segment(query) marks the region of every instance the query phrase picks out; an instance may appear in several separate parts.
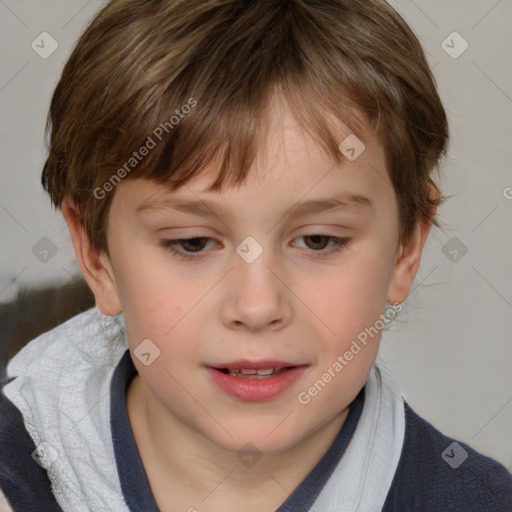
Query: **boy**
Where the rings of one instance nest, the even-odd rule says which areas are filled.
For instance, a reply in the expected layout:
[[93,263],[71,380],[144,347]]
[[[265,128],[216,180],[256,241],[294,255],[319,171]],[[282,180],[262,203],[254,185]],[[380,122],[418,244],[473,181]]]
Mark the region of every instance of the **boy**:
[[381,0],[287,1],[192,0],[173,4],[168,0],[113,0],[95,17],[70,57],[54,95],[49,114],[50,150],[42,182],[66,220],[81,270],[95,296],[97,306],[32,341],[9,362],[2,393],[0,487],[13,510],[214,511],[512,511],[512,477],[499,463],[443,435],[409,408],[391,377],[375,364],[381,332],[401,307],[419,266],[423,246],[442,198],[431,176],[448,143],[446,117],[419,42],[396,12]]

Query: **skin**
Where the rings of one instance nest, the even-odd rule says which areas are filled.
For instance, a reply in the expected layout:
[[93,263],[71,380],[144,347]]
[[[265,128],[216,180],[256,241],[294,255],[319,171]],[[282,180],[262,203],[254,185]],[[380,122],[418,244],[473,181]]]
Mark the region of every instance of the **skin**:
[[[204,191],[213,180],[215,165],[172,194],[148,180],[125,180],[117,186],[109,214],[107,236],[111,258],[92,249],[80,223],[78,211],[69,200],[62,207],[81,269],[95,295],[98,308],[109,316],[123,311],[131,356],[139,373],[128,389],[127,404],[131,427],[158,506],[165,511],[192,510],[207,511],[248,509],[275,510],[321,458],[335,438],[347,416],[351,402],[362,388],[377,354],[381,334],[372,339],[326,387],[305,406],[296,399],[326,372],[365,328],[373,326],[387,305],[405,301],[417,270],[431,222],[419,222],[409,242],[399,245],[397,201],[385,168],[384,149],[370,129],[365,140],[366,150],[354,161],[337,165],[297,123],[284,102],[275,102],[267,142],[249,179],[240,188],[226,188],[219,193]],[[203,365],[242,359],[270,358],[310,365],[298,382],[279,396],[261,403],[231,398],[212,384]],[[349,208],[299,217],[289,213],[298,202],[350,192],[364,195],[372,201],[372,209]],[[209,218],[162,208],[138,216],[134,210],[145,201],[172,197],[215,201],[217,216]],[[196,260],[185,261],[159,244],[164,239],[191,238],[196,236],[209,238]],[[144,366],[132,353],[142,340],[149,338],[162,352],[150,366]],[[237,254],[236,247],[249,235],[264,249],[261,255],[250,265]],[[235,455],[249,441],[264,455],[253,467],[245,467]],[[332,239],[311,240],[315,233],[349,239],[349,243],[339,251],[319,257],[336,244]],[[340,142],[350,133],[344,125],[339,124]],[[181,252],[191,252],[195,246],[186,245]]]

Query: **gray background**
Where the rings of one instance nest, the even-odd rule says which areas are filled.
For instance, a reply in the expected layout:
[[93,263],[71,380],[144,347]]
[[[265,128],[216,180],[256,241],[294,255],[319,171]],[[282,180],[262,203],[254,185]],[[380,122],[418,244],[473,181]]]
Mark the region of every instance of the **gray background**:
[[[440,209],[440,219],[449,226],[431,233],[413,289],[398,319],[384,335],[380,358],[393,369],[410,404],[440,430],[503,462],[512,472],[512,335],[512,175],[511,171],[512,111],[512,0],[436,0],[428,1],[396,0],[391,2],[416,32],[424,46],[438,82],[440,94],[448,112],[451,131],[449,157],[443,167],[440,183],[443,193],[456,195]],[[55,213],[39,182],[46,153],[43,138],[45,118],[51,95],[63,66],[85,24],[104,2],[96,0],[0,0],[0,107],[1,111],[0,230],[0,304],[14,299],[21,286],[61,283],[80,272],[61,213]],[[56,51],[44,60],[30,45],[43,32],[47,32],[59,43]],[[44,262],[33,254],[42,247],[49,251]],[[467,41],[468,49],[459,55]]]

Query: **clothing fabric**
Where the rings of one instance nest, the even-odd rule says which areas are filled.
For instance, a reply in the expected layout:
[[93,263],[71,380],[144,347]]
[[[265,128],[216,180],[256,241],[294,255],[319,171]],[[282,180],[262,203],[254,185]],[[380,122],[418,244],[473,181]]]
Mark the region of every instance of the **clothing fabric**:
[[[127,345],[122,315],[107,317],[95,307],[35,339],[10,361],[0,397],[0,487],[14,511],[158,511],[131,430],[126,409],[126,391],[136,372]],[[468,455],[458,468],[452,468],[441,455],[453,442],[416,414],[405,402],[396,384],[387,372],[374,365],[364,387],[352,404],[349,414],[337,437],[320,461],[276,512],[399,511],[512,511],[512,477],[499,463],[476,452],[463,443],[456,443]],[[462,452],[456,447],[449,454],[459,457]]]

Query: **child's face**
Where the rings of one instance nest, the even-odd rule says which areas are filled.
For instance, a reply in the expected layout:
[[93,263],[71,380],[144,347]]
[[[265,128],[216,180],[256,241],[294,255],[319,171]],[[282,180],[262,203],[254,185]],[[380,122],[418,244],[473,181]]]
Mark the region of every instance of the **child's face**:
[[[146,393],[163,420],[193,430],[220,446],[235,452],[250,441],[263,453],[278,453],[295,445],[322,426],[342,416],[363,385],[377,353],[386,300],[391,303],[404,301],[417,268],[427,228],[405,252],[398,245],[398,213],[395,195],[385,167],[384,150],[373,135],[366,142],[366,150],[353,162],[346,160],[338,167],[314,140],[302,132],[288,110],[283,109],[271,129],[265,162],[258,161],[258,172],[239,188],[226,188],[220,193],[204,192],[213,177],[201,176],[171,195],[159,184],[144,180],[126,180],[118,185],[110,210],[107,232],[111,258],[101,257],[116,285],[111,292],[97,290],[98,305],[119,301],[123,311],[131,353]],[[302,366],[288,374],[292,382],[274,376],[266,380],[227,376],[212,368],[226,368],[240,359],[256,363],[266,359],[283,363],[278,366]],[[213,215],[193,214],[167,208],[136,211],[143,203],[177,199],[197,202]],[[297,213],[292,209],[299,203],[337,197],[349,203],[337,210]],[[162,240],[206,237],[175,248],[183,253],[198,248],[200,252],[186,261],[162,246]],[[143,360],[154,358],[156,345],[161,354],[147,367],[137,357],[139,343],[148,338],[153,343],[145,346]],[[379,331],[362,343],[360,333],[376,326]],[[333,237],[348,239],[347,246],[337,246]],[[354,202],[350,195],[365,196],[369,202]],[[222,388],[212,376],[222,377],[228,388]],[[320,379],[319,391],[308,391]],[[341,131],[340,141],[350,133]],[[344,356],[352,348],[352,359]],[[252,261],[260,247],[263,252]]]

